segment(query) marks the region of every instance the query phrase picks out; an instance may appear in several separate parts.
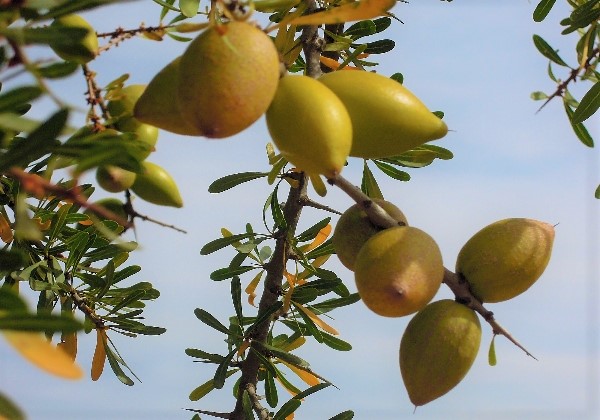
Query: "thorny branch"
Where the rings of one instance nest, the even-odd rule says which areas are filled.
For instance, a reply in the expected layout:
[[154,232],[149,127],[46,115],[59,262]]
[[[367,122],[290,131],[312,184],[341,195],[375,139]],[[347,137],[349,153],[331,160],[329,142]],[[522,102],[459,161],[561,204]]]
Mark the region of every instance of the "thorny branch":
[[[443,281],[452,291],[455,295],[455,300],[467,306],[481,315],[484,320],[489,323],[492,328],[494,334],[502,335],[522,350],[529,356],[537,360],[528,350],[524,347],[503,327],[495,320],[493,312],[486,309],[483,305],[471,292],[467,281],[458,274],[454,273],[447,269],[445,269]],[[389,216],[386,212],[359,189],[344,178],[338,175],[334,178],[327,179],[329,184],[337,186],[349,195],[357,204],[363,208],[373,223],[384,228],[398,226],[398,222]]]

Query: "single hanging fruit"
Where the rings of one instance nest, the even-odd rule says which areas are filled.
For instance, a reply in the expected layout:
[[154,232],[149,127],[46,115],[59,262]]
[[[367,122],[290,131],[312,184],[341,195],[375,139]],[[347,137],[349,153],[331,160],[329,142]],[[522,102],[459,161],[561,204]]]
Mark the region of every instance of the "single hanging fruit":
[[550,259],[555,233],[553,226],[545,222],[524,218],[510,218],[495,222],[485,227],[470,238],[464,245],[458,255],[456,265],[456,272],[464,277],[469,283],[472,293],[483,302],[493,303],[508,300],[522,293],[532,286],[544,271]]
[[332,177],[340,173],[346,161],[351,146],[352,130],[350,118],[344,106],[337,96],[325,86],[314,79],[306,76],[285,76],[280,80],[277,92],[266,114],[266,118],[268,129],[275,144],[285,158],[299,169],[313,175],[319,174],[328,177]]
[[325,74],[318,79],[335,93],[345,105],[351,117],[353,132],[352,149],[349,156],[368,158],[379,158],[397,156],[426,142],[441,138],[447,134],[448,129],[445,123],[428,109],[418,98],[402,85],[396,81],[379,74],[363,71],[337,71]]
[[221,138],[230,136],[240,132],[248,127],[264,114],[275,94],[280,74],[279,55],[271,39],[263,31],[248,23],[233,21],[226,24],[212,26],[192,41],[182,56],[179,65],[179,85],[177,98],[182,116],[187,122],[204,136],[212,138]]
[[136,175],[136,179],[131,189],[134,193],[144,200],[154,204],[166,206],[179,207],[183,207],[183,202],[178,188],[174,180],[168,172],[158,165],[144,160],[142,163],[142,172]]
[[135,181],[136,177],[135,173],[116,166],[108,165],[102,167],[98,167],[96,173],[96,179],[99,185],[106,191],[115,193],[124,191],[132,186]]
[[[353,270],[357,254],[368,239],[383,229],[373,224],[366,213],[357,203],[346,210],[340,217],[337,223],[332,237],[332,241],[337,255],[342,264],[349,269]],[[393,218],[399,222],[407,225],[407,219],[400,209],[390,202],[380,199],[373,199],[374,202],[380,206]]]
[[476,357],[479,350],[481,339],[481,326],[478,318],[474,311],[464,305],[451,300],[439,300],[428,305],[414,316],[408,324],[401,340],[399,354],[399,359],[401,374],[411,402],[417,406],[423,405],[445,394],[455,387],[466,376]]
[[406,226],[399,226],[386,229],[376,234],[366,241],[357,255],[354,267],[356,285],[360,296],[367,307],[379,315],[390,317],[399,317],[415,313],[429,303],[439,289],[444,275],[444,269],[441,253],[437,244],[427,233],[417,228]]
[[75,42],[63,44],[51,43],[50,46],[57,55],[65,60],[80,64],[84,64],[94,59],[98,53],[98,39],[94,29],[85,19],[78,15],[72,14],[56,18],[50,26],[60,28],[79,28],[87,31],[84,37]]

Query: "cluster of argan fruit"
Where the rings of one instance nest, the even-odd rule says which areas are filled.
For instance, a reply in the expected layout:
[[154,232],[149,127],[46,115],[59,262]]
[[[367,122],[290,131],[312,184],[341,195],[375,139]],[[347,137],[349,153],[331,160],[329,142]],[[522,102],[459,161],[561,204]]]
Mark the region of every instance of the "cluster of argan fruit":
[[299,169],[311,175],[324,175],[330,178],[340,173],[349,156],[372,158],[398,155],[421,144],[444,136],[447,132],[447,125],[423,105],[421,101],[399,83],[381,75],[363,71],[339,71],[326,74],[318,79],[302,76],[285,75],[281,78],[279,55],[271,39],[261,30],[249,23],[234,21],[229,23],[211,26],[193,40],[183,54],[169,64],[155,76],[135,106],[134,115],[138,120],[175,133],[213,138],[223,138],[239,133],[265,114],[268,128],[274,142],[284,157]]
[[[398,222],[399,226],[382,229],[373,224],[364,210],[357,203],[343,213],[336,226],[332,239],[337,254],[343,265],[354,272],[358,292],[366,306],[377,314],[388,317],[400,317],[416,313],[407,326],[400,344],[400,371],[411,401],[416,406],[423,405],[447,393],[463,379],[472,365],[480,347],[481,327],[476,313],[468,307],[452,300],[442,300],[431,303],[443,280],[445,271],[440,250],[435,241],[424,231],[408,225],[406,217],[395,205],[383,200],[373,200]],[[457,258],[456,273],[468,282],[472,295],[482,302],[498,302],[510,299],[524,292],[539,278],[549,262],[554,238],[554,227],[547,223],[525,218],[512,218],[498,221],[483,228],[465,243]]]
[[[151,162],[143,161],[141,172],[137,173],[112,165],[99,167],[96,172],[96,178],[99,185],[107,191],[115,193],[130,189],[138,196],[146,201],[159,205],[181,207],[183,202],[175,181],[165,169]],[[119,132],[133,134],[134,138],[148,145],[148,152],[141,158],[146,159],[154,149],[158,139],[159,131],[157,127],[141,122],[133,116],[133,112],[135,104],[145,90],[145,85],[137,84],[111,90],[109,94],[111,98],[107,105],[113,128],[106,129],[106,135],[120,134]],[[98,39],[93,27],[79,15],[71,14],[55,19],[51,26],[59,28],[75,28],[87,31],[84,37],[71,44],[63,44],[51,45],[52,49],[64,60],[82,64],[87,63],[96,57],[98,50]],[[113,199],[104,200],[101,204],[113,208],[118,214],[122,213],[122,203]],[[92,133],[92,128],[84,127],[73,136],[85,136]]]

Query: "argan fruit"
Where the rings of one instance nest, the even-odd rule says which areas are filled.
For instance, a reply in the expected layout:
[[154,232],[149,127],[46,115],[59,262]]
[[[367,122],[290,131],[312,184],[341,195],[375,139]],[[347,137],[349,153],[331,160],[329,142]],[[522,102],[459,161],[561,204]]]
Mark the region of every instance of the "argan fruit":
[[145,160],[142,164],[142,171],[136,175],[136,179],[131,189],[135,194],[144,200],[151,203],[164,206],[183,207],[183,202],[179,190],[174,180],[168,172],[160,166]]
[[112,93],[116,98],[110,100],[107,105],[111,117],[115,119],[114,126],[120,131],[126,133],[134,133],[137,140],[141,141],[149,146],[148,151],[141,156],[144,160],[153,151],[158,140],[159,132],[158,128],[152,125],[143,122],[137,119],[134,115],[134,108],[137,102],[146,90],[146,85],[140,84],[132,84],[122,88],[117,92]]
[[76,43],[51,43],[50,46],[56,54],[64,60],[80,64],[84,64],[94,59],[98,53],[98,39],[94,29],[85,19],[78,15],[72,14],[56,18],[50,26],[60,28],[79,28],[87,30],[87,34]]
[[179,87],[178,92],[179,108],[184,119],[204,136],[211,138],[221,138],[231,136],[244,130],[264,114],[275,94],[280,75],[279,56],[272,40],[262,31],[249,23],[233,21],[227,24],[211,26],[192,41],[183,54],[179,66]]
[[134,117],[140,121],[171,132],[184,135],[198,136],[202,134],[201,130],[188,123],[182,116],[178,100],[174,99],[179,95],[178,89],[179,79],[179,68],[181,57],[178,57],[170,63],[154,76],[136,103],[133,112]]
[[479,350],[481,339],[481,327],[480,322],[475,312],[466,306],[451,300],[446,299],[430,303],[413,317],[408,324],[401,339],[399,354],[400,371],[411,402],[416,406],[421,406],[444,395],[456,386],[466,376],[476,357]]
[[108,165],[102,167],[98,167],[96,171],[96,179],[99,185],[106,191],[115,193],[124,191],[130,188],[134,184],[136,177],[135,173],[116,166]]
[[[368,239],[384,229],[373,224],[366,213],[357,203],[346,210],[340,217],[337,223],[332,236],[332,242],[339,259],[346,268],[353,270],[357,254]],[[391,217],[400,222],[407,224],[407,219],[400,209],[390,202],[380,199],[373,199],[373,201],[384,209]]]
[[447,134],[448,129],[445,123],[428,109],[419,99],[401,84],[394,80],[378,74],[364,71],[335,71],[323,75],[318,80],[334,92],[346,106],[352,121],[353,132],[352,149],[349,156],[368,158],[381,158],[399,155],[426,142],[441,138]]
[[483,302],[493,303],[508,300],[522,293],[532,286],[544,271],[550,259],[555,234],[554,227],[547,223],[525,218],[510,218],[495,222],[483,228],[469,239],[463,246],[458,255],[456,265],[456,272],[464,277],[469,283],[472,293]]
[[374,235],[365,242],[357,255],[354,266],[355,280],[358,292],[366,306],[377,314],[388,317],[399,317],[411,314],[419,310],[429,303],[440,287],[444,274],[444,269],[441,253],[437,244],[427,233],[417,228],[408,226],[400,226],[386,229]]
[[[108,210],[117,216],[124,220],[128,220],[128,216],[125,210],[123,202],[116,198],[110,197],[108,198],[101,199],[93,203],[96,205],[101,206]],[[86,210],[83,214],[88,214],[90,210]]]
[[286,76],[281,79],[275,96],[266,113],[267,127],[276,146],[285,158],[299,169],[310,174],[319,174],[332,177],[340,173],[348,157],[352,139],[352,122],[343,104],[336,95],[323,84],[308,76]]

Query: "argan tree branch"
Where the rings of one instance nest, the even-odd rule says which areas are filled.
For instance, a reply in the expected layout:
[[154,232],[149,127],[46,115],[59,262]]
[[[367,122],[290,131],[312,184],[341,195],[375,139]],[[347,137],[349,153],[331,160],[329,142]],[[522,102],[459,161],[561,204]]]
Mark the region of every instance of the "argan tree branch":
[[[524,347],[504,328],[495,320],[493,313],[485,308],[482,303],[471,292],[467,281],[458,274],[452,272],[445,268],[443,282],[451,289],[455,296],[456,301],[465,305],[480,314],[485,321],[489,323],[492,328],[494,334],[502,335],[522,350],[529,356],[535,359],[535,357]],[[350,196],[367,214],[372,223],[383,228],[398,226],[398,222],[391,218],[385,211],[358,188],[339,175],[334,178],[329,178],[327,183],[337,186]]]

